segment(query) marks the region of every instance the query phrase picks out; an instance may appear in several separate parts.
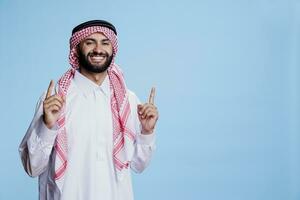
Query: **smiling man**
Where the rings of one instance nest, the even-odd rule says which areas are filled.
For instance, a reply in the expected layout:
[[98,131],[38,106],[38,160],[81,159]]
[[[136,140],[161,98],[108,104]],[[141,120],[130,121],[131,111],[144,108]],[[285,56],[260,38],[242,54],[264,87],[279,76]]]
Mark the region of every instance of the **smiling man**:
[[[82,70],[86,69],[89,72],[100,73],[105,72],[108,68],[112,60],[112,48],[111,44],[109,40],[106,36],[101,33],[93,33],[93,34],[87,37],[79,46],[78,50],[80,66],[82,66]],[[96,47],[98,40],[101,44],[101,50],[99,45]]]
[[27,132],[20,145],[19,150],[25,171],[32,177],[39,176],[39,200],[129,200],[133,199],[130,169],[140,173],[148,166],[155,147],[155,135],[154,130],[158,117],[158,111],[154,104],[155,88],[151,90],[148,103],[141,104],[135,94],[126,88],[123,75],[114,61],[118,48],[117,43],[117,33],[115,28],[111,23],[101,20],[94,20],[80,24],[73,29],[70,41],[70,51],[69,60],[71,67],[59,80],[56,85],[51,81],[47,91],[43,94],[38,102],[33,120]]

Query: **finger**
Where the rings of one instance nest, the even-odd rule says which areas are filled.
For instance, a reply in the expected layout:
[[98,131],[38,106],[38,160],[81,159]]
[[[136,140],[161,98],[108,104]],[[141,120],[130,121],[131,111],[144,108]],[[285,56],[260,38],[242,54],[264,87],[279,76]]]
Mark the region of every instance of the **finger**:
[[157,113],[155,111],[151,110],[150,111],[149,110],[143,118],[152,118],[156,119],[157,117]]
[[152,87],[149,98],[149,102],[150,104],[154,104],[155,91],[155,87]]
[[140,111],[142,109],[143,105],[139,104],[137,106],[137,111]]
[[149,108],[149,107],[152,108],[156,109],[156,107],[152,104],[147,103],[143,105],[138,108],[139,114],[143,114],[145,111],[145,110]]
[[45,111],[45,113],[52,113],[54,111],[60,111],[60,107],[56,105],[52,105],[48,107]]
[[143,120],[142,115],[138,115],[138,118],[141,122],[142,118]]
[[144,115],[147,110],[150,109],[157,110],[155,106],[152,104],[148,104],[144,106],[139,112],[140,115]]
[[53,80],[51,80],[49,85],[48,88],[46,96],[46,98],[49,98],[51,96],[53,87],[54,87],[54,83]]
[[150,107],[147,107],[141,115],[142,115],[144,118],[146,114],[152,111],[156,111],[155,110],[154,108],[149,106]]
[[50,106],[55,105],[59,107],[60,108],[64,105],[57,100],[54,100],[48,103],[45,103],[44,106],[45,109],[48,109]]
[[142,114],[142,111],[145,105],[143,105],[139,104],[137,107],[138,114]]
[[45,99],[44,103],[47,103],[45,104],[52,102],[50,101],[56,100],[60,102],[62,104],[64,104],[65,100],[64,102],[64,98],[63,98],[58,95],[55,95],[51,96],[49,98]]

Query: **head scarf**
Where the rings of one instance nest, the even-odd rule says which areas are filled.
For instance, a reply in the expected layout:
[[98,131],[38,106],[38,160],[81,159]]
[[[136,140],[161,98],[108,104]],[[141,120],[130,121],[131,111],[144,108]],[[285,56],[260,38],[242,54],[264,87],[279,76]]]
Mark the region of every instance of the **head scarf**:
[[[103,33],[111,42],[113,49],[113,58],[107,72],[110,80],[111,100],[111,106],[113,126],[113,158],[116,174],[117,172],[117,177],[123,169],[128,169],[130,162],[130,156],[127,155],[126,148],[128,141],[133,142],[135,137],[133,125],[128,118],[129,118],[131,110],[130,108],[127,91],[123,75],[118,66],[114,63],[114,59],[118,50],[116,30],[110,23],[100,20],[96,20],[92,21],[86,22],[74,28],[70,41],[70,48],[69,61],[71,68],[58,80],[58,95],[67,97],[67,92],[76,71],[79,67],[79,62],[77,50],[78,44],[91,34],[98,32]],[[61,115],[57,121],[58,127],[58,134],[56,138],[54,148],[56,153],[55,160],[55,169],[54,178],[59,188],[61,189],[64,181],[64,175],[67,168],[68,162],[67,156],[68,152],[67,135],[65,124],[65,117],[66,105],[62,109]],[[107,23],[112,26],[113,27],[108,26]]]

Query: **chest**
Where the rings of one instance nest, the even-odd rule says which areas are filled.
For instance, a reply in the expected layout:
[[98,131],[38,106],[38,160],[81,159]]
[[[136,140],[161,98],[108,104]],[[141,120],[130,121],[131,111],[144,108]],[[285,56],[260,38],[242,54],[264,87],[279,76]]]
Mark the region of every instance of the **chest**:
[[112,136],[113,132],[112,127],[112,115],[111,111],[110,98],[109,98],[99,91],[95,91],[88,95],[79,94],[77,93],[69,95],[67,99],[66,110],[66,128],[68,140],[68,145],[70,150],[75,147],[89,148],[92,146],[112,146]]

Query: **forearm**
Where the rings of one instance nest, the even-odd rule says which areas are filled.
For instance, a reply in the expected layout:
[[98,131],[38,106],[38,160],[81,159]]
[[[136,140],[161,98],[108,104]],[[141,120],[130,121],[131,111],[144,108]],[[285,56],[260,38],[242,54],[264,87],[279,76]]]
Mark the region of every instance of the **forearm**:
[[151,160],[151,159],[156,147],[155,146],[155,133],[151,133],[153,134],[145,135],[141,134],[137,135],[137,136],[135,144],[135,148],[133,156],[131,163],[131,170],[132,168],[135,172],[140,173],[148,166]]
[[41,174],[46,168],[48,164],[49,159],[55,140],[57,132],[56,130],[51,130],[46,127],[43,121],[42,116],[43,112],[41,106],[41,101],[39,101],[35,115],[21,143],[19,147],[19,151],[23,166],[25,170],[29,176],[35,177]]

